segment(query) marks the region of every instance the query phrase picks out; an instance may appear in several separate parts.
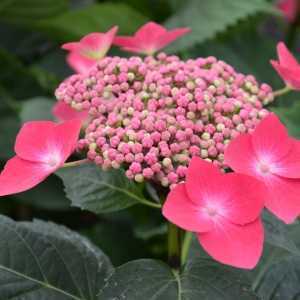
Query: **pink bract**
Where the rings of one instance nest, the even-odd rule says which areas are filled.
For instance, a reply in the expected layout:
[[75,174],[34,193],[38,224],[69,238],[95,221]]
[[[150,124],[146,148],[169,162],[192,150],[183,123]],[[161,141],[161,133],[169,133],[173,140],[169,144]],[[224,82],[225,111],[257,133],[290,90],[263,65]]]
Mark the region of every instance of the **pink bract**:
[[118,46],[122,47],[123,50],[136,53],[140,53],[149,55],[153,55],[156,51],[163,48],[177,39],[182,36],[190,32],[190,28],[179,28],[168,31],[166,28],[154,22],[148,22],[139,29],[132,37],[118,36],[114,39],[113,43]]
[[68,121],[74,119],[78,119],[82,121],[83,122],[87,120],[88,116],[88,111],[84,110],[82,111],[78,111],[74,109],[62,101],[58,101],[53,107],[52,112],[55,117],[58,121]]
[[116,33],[119,27],[115,26],[105,33],[91,33],[85,36],[78,42],[72,42],[61,45],[63,49],[70,51],[70,53],[67,57],[67,61],[72,68],[78,73],[85,73],[94,65],[106,55],[111,46]]
[[37,185],[52,173],[61,167],[74,150],[77,142],[80,130],[81,124],[80,120],[73,120],[58,124],[48,121],[34,121],[25,123],[18,134],[15,145],[16,156],[9,160],[6,164],[0,176],[0,196],[13,194],[25,191]]
[[88,59],[80,54],[74,51],[72,52],[71,52],[67,55],[66,60],[69,66],[77,73],[87,73],[90,68],[94,66],[97,62],[97,60]]
[[225,151],[225,163],[236,172],[247,174],[256,178],[263,182],[267,188],[267,192],[264,197],[266,207],[279,218],[286,223],[292,223],[300,213],[300,142],[288,136],[287,131],[275,114],[269,114],[257,127],[252,134],[242,134],[231,142]]
[[282,13],[286,19],[287,21],[291,22],[291,23],[295,21],[297,15],[298,3],[297,5],[298,0],[280,0],[277,5],[278,8]]
[[264,233],[261,221],[259,217],[263,206],[263,200],[266,189],[262,183],[255,179],[249,176],[241,174],[222,174],[215,165],[194,156],[188,168],[186,182],[178,185],[170,192],[163,207],[163,214],[169,221],[186,230],[196,232],[201,245],[213,258],[222,263],[237,267],[249,269],[254,267],[257,263],[261,255],[263,246]]
[[270,61],[272,65],[282,79],[287,85],[296,90],[300,90],[300,65],[295,58],[287,48],[283,42],[279,42],[277,46],[277,50],[279,61],[272,60]]

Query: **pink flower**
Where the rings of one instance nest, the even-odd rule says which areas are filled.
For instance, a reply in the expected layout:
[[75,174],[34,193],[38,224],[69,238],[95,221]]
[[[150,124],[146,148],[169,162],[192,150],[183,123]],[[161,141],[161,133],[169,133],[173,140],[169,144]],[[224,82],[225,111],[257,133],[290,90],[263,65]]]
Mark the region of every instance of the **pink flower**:
[[118,36],[114,39],[113,43],[118,46],[121,46],[123,50],[136,53],[140,53],[149,55],[153,55],[156,51],[166,46],[181,36],[185,35],[186,33],[190,32],[190,28],[179,28],[169,31],[162,26],[154,22],[148,22],[139,29],[132,37]]
[[279,75],[287,85],[294,89],[299,90],[300,90],[300,65],[295,58],[290,52],[282,41],[277,46],[277,50],[279,61],[272,60],[270,61],[272,65]]
[[293,22],[294,22],[297,16],[298,4],[297,5],[298,0],[280,0],[277,5],[278,8],[282,13],[287,20],[288,21],[292,23]]
[[57,101],[53,107],[52,112],[55,117],[58,121],[68,121],[74,119],[78,119],[82,121],[83,122],[87,120],[88,116],[88,111],[86,110],[81,111],[77,111],[63,101]]
[[105,33],[91,33],[85,36],[78,42],[72,42],[61,45],[63,49],[70,51],[70,53],[67,58],[67,61],[74,70],[79,73],[84,73],[88,71],[92,66],[104,57],[110,48],[118,28],[119,27],[115,26]]
[[48,176],[61,167],[74,150],[79,135],[81,124],[80,120],[73,120],[59,124],[49,121],[34,121],[25,123],[21,129],[16,139],[15,146],[15,151],[17,155],[7,162],[0,176],[0,196],[13,194],[25,191],[35,186],[44,180]]
[[187,171],[186,182],[178,185],[170,192],[163,207],[163,214],[169,221],[186,230],[196,232],[200,243],[205,250],[215,259],[220,262],[237,267],[250,269],[254,267],[258,261],[261,255],[263,246],[264,234],[262,223],[259,216],[263,207],[263,198],[265,190],[264,185],[250,176],[232,173],[228,174],[221,173],[216,166],[199,158],[193,157]]
[[287,130],[280,122],[275,114],[271,114],[262,121],[257,126],[253,134],[243,134],[239,136],[231,142],[225,151],[225,163],[237,172],[253,176],[265,183],[268,191],[264,197],[266,207],[279,218],[288,223],[292,223],[300,213],[300,143],[289,136]]

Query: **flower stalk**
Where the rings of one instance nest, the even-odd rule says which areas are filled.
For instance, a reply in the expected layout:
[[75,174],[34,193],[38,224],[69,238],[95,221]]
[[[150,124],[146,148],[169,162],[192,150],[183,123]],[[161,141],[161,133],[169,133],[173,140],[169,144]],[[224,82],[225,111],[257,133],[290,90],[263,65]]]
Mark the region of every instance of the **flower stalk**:
[[90,160],[86,159],[81,159],[81,160],[69,162],[63,164],[62,168],[71,167],[73,167],[81,165],[88,162]]
[[286,94],[292,90],[291,87],[287,86],[284,87],[284,88],[274,91],[273,94],[274,98],[281,96],[285,94]]
[[181,259],[181,265],[184,265],[186,262],[190,248],[192,240],[193,235],[192,232],[187,232],[189,231],[185,232],[182,244]]
[[179,269],[181,265],[181,230],[175,225],[171,223],[168,223],[168,262],[170,266],[174,269]]

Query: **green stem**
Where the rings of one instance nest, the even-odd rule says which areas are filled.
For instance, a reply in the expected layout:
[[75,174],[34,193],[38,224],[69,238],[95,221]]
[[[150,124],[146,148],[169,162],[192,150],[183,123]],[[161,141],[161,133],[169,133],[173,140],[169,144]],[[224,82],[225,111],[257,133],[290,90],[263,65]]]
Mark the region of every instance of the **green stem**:
[[274,99],[275,98],[281,96],[291,91],[292,90],[291,87],[287,86],[286,86],[283,88],[273,92]]
[[87,159],[84,159],[80,160],[66,163],[63,163],[65,164],[61,167],[64,168],[69,167],[73,167],[81,165],[90,161]]
[[138,197],[136,198],[134,198],[138,201],[142,204],[143,204],[150,207],[155,208],[161,209],[162,205],[161,207],[161,204],[157,203],[155,203],[144,198]]
[[184,239],[182,245],[181,260],[181,264],[184,265],[186,261],[191,244],[193,235],[192,232],[185,232]]
[[174,269],[179,269],[181,265],[181,248],[180,233],[180,229],[175,225],[171,223],[168,223],[168,261],[170,266]]

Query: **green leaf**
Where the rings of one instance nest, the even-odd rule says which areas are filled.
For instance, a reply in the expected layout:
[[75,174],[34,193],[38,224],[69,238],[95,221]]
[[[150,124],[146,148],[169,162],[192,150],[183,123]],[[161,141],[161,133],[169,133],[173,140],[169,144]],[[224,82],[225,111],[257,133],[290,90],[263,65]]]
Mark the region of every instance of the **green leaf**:
[[273,11],[271,4],[269,4],[264,0],[241,1],[223,0],[211,0],[207,1],[192,0],[185,2],[185,5],[181,5],[179,10],[166,22],[166,26],[170,28],[183,27],[191,27],[192,32],[177,41],[169,48],[173,51],[179,51],[191,47],[204,41],[207,39],[212,38],[218,33],[226,30],[228,26],[235,25],[240,20],[260,12],[268,12]]
[[133,33],[141,25],[147,21],[147,18],[125,4],[119,3],[103,3],[101,4],[94,4],[80,10],[69,11],[54,18],[46,20],[40,21],[37,26],[37,29],[45,32],[50,35],[63,41],[81,38],[82,36],[91,32],[97,32],[106,31],[111,27],[115,25],[119,26],[120,33]]
[[105,278],[111,273],[112,268],[111,264],[107,258],[100,250],[95,248],[88,240],[69,230],[64,227],[50,223],[39,221],[34,221],[33,223],[21,222],[15,222],[3,216],[0,216],[0,249],[0,299],[33,300],[39,299],[56,300],[65,300],[69,299],[78,300],[89,300],[96,299],[97,294],[105,282]]
[[202,259],[196,259],[189,262],[181,274],[175,272],[168,266],[162,262],[148,259],[141,259],[126,264],[117,268],[109,279],[100,294],[98,299],[123,299],[138,300],[143,299],[162,300],[213,300],[230,300],[234,299],[245,300],[251,300],[258,299],[253,292],[249,290],[250,288],[245,279],[234,270],[208,260]]
[[251,300],[260,299],[250,290],[251,288],[248,279],[243,271],[229,267],[224,266],[219,263],[215,262],[210,259],[202,258],[197,258],[188,262],[181,277],[182,300],[227,300],[237,299],[242,300]]
[[300,255],[300,251],[290,235],[291,226],[287,225],[282,222],[277,218],[269,213],[265,211],[263,214],[263,220],[265,232],[265,236],[266,242],[274,246],[279,247],[292,253],[298,255]]
[[[264,300],[295,299],[299,299],[300,289],[300,257],[299,253],[293,253],[289,251],[283,250],[284,247],[268,243],[264,247],[264,252],[257,267],[251,272],[246,273],[252,282],[252,289]],[[300,225],[298,220],[294,224],[290,225],[287,233],[289,237],[298,248],[300,244]]]
[[294,255],[275,247],[265,247],[265,254],[257,269],[254,272],[252,289],[264,300],[296,299],[299,299],[300,289],[300,256]]
[[[263,217],[264,223],[266,243],[264,245],[264,254],[260,259],[256,268],[252,271],[243,271],[235,269],[236,274],[244,275],[248,278],[247,282],[252,282],[252,289],[264,300],[294,299],[300,292],[300,253],[298,249],[300,242],[300,224],[298,223],[288,226],[283,224],[274,217],[269,214],[264,213]],[[210,259],[204,251],[194,236],[188,256],[188,263],[199,259],[206,261]],[[230,268],[233,272],[234,269]]]
[[142,259],[140,260],[132,261],[117,268],[110,278],[108,280],[104,288],[100,293],[98,299],[122,299],[139,300],[144,299],[159,300],[163,299],[166,300],[173,300],[178,299],[178,284],[170,267],[164,263],[159,261],[148,259]]
[[44,19],[55,16],[61,13],[67,9],[69,1],[67,0],[42,0],[44,1],[36,0],[3,0],[0,5],[0,19],[6,21],[10,23],[24,24],[25,23],[33,23],[40,19]]
[[53,117],[51,113],[52,109],[53,106],[55,102],[52,100],[48,98],[44,97],[36,97],[31,99],[27,100],[22,104],[22,108],[20,114],[21,121],[24,122],[34,120],[53,120]]
[[137,203],[144,200],[142,194],[138,185],[127,179],[124,173],[120,170],[115,170],[105,171],[93,164],[87,164],[76,167],[61,169],[57,174],[63,181],[67,196],[71,201],[73,206],[75,206],[89,210],[95,213],[105,213],[124,209]]

